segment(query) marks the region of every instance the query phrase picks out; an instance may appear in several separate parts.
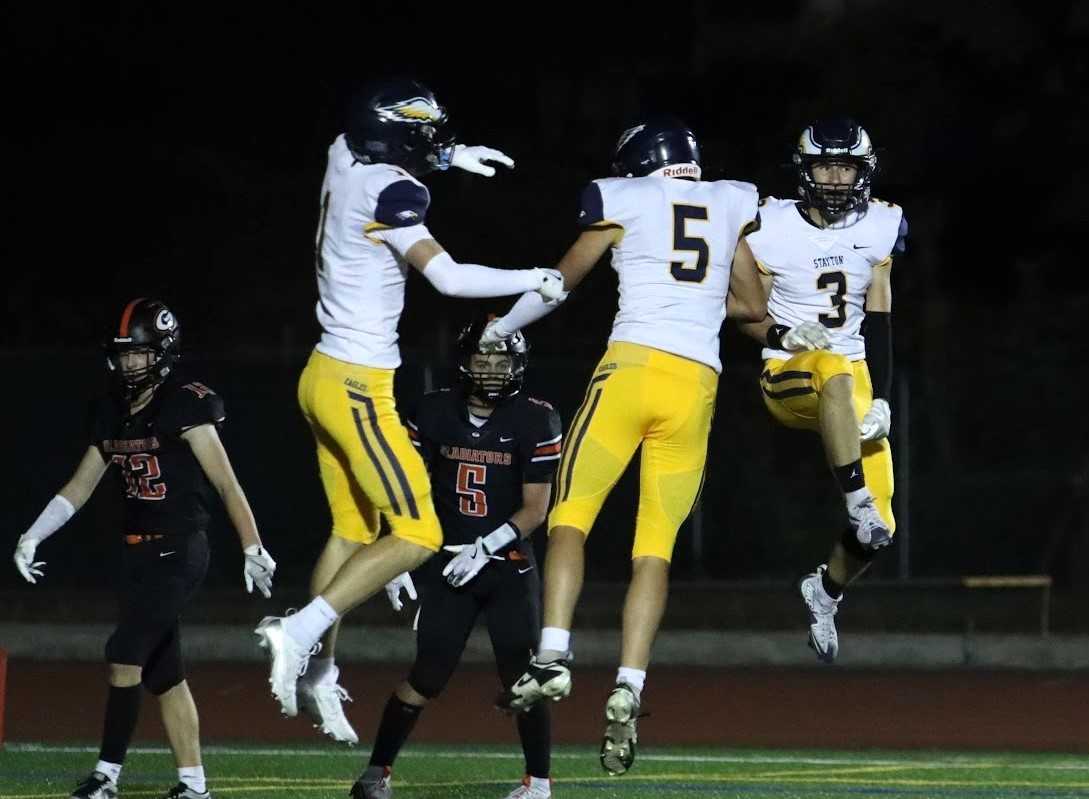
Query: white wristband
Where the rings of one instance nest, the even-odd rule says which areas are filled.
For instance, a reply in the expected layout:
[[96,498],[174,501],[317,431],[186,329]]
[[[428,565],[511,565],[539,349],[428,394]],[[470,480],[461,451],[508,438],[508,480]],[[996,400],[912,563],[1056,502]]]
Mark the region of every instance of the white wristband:
[[490,555],[514,541],[519,537],[519,533],[511,523],[507,522],[502,525],[482,539],[482,543]]
[[25,534],[24,538],[33,540],[40,543],[48,538],[69,520],[75,514],[75,508],[67,499],[58,494],[47,504],[39,516]]

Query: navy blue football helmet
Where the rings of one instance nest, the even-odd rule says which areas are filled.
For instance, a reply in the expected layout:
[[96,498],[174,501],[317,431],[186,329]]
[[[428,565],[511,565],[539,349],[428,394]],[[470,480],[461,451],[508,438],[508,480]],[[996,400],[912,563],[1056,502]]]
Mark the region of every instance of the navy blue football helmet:
[[433,170],[448,168],[455,138],[447,126],[447,114],[430,89],[414,80],[405,77],[369,83],[353,97],[349,105],[345,134],[348,147],[361,163],[386,163],[400,166],[414,176],[421,176]]
[[[799,194],[807,204],[819,210],[826,218],[835,219],[851,211],[862,210],[870,197],[871,183],[877,167],[877,158],[867,131],[853,119],[845,117],[834,117],[815,121],[804,129],[798,141],[792,159],[798,173]],[[849,163],[857,167],[855,182],[850,185],[818,183],[812,175],[812,165],[822,162]]]
[[[486,326],[493,316],[479,316],[462,328],[458,337],[458,370],[465,395],[474,396],[488,404],[495,404],[515,395],[521,390],[528,361],[529,344],[523,333],[519,330],[506,340],[482,346],[480,340]],[[490,358],[489,368],[485,370],[474,368],[473,355],[501,356],[497,358]]]
[[695,136],[688,126],[678,118],[668,115],[650,117],[638,124],[630,127],[621,134],[615,149],[612,165],[612,175],[619,177],[641,177],[666,167],[677,166],[676,174],[666,176],[700,178],[700,152]]

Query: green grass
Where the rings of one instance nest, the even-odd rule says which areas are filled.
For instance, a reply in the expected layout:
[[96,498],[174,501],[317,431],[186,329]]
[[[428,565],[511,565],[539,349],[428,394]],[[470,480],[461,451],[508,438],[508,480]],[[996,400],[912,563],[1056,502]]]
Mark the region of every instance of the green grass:
[[[619,798],[704,799],[716,796],[743,799],[832,799],[878,797],[901,799],[950,799],[962,797],[1089,797],[1089,759],[1069,755],[984,753],[816,752],[651,748],[641,751],[635,767],[622,778],[609,778],[599,768],[595,749],[560,747],[554,754],[555,799]],[[205,762],[214,796],[262,798],[343,799],[364,762],[364,752],[329,747],[206,747]],[[403,752],[394,774],[395,799],[501,799],[520,781],[522,765],[518,752],[497,747],[412,747]],[[42,747],[14,744],[0,752],[0,798],[5,799],[55,799],[64,796],[94,763],[95,749],[91,747]],[[170,754],[164,749],[136,749],[131,753],[122,782],[122,797],[159,797],[177,781]]]

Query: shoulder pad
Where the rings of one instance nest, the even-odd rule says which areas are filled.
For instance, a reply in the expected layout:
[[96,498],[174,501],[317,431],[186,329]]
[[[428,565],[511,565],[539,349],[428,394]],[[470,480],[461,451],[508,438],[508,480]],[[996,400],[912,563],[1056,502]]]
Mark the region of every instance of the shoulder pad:
[[376,203],[374,217],[376,222],[393,228],[410,226],[424,223],[429,205],[429,194],[425,186],[410,178],[401,178],[393,181],[379,192]]
[[165,432],[172,433],[180,432],[204,424],[219,424],[225,420],[225,410],[222,398],[204,383],[193,381],[163,386],[169,393],[164,397],[158,421]]

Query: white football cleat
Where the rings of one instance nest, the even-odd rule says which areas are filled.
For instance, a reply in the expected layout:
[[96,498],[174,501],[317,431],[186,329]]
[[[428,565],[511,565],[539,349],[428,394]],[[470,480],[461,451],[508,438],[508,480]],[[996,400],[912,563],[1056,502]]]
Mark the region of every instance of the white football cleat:
[[892,541],[892,534],[876,507],[872,497],[852,508],[848,508],[848,514],[851,526],[859,543],[867,550],[877,550],[888,546]]
[[358,736],[348,721],[344,713],[342,703],[353,701],[347,691],[337,683],[339,669],[333,666],[329,673],[319,681],[304,680],[299,682],[297,686],[298,701],[304,711],[310,716],[316,728],[336,741],[351,744],[358,744]]
[[815,572],[804,577],[799,583],[799,589],[808,610],[810,621],[809,645],[816,653],[819,660],[826,663],[833,663],[838,654],[838,635],[834,619],[842,596],[838,599],[831,598],[825,590],[822,581],[822,575],[827,569],[827,565],[823,564]]
[[636,756],[637,733],[636,724],[640,708],[640,701],[634,689],[626,683],[619,683],[612,691],[606,705],[606,718],[608,723],[603,738],[600,753],[600,761],[603,768],[612,776],[623,775],[632,765]]
[[496,705],[499,709],[516,712],[525,711],[545,698],[559,701],[570,693],[572,681],[568,658],[560,658],[551,661],[541,662],[534,655],[530,660],[527,670],[509,689],[503,691],[497,699]]
[[504,799],[551,799],[552,795],[551,790],[551,779],[547,780],[545,786],[540,786],[540,781],[535,785],[531,780],[530,776],[526,775],[520,785],[507,795]]
[[283,626],[284,617],[264,617],[254,631],[259,639],[258,644],[269,652],[271,659],[271,667],[269,681],[273,696],[280,702],[283,715],[291,717],[297,716],[297,700],[296,691],[298,678],[306,671],[310,656],[320,651],[320,643],[309,650],[305,649],[289,636]]

